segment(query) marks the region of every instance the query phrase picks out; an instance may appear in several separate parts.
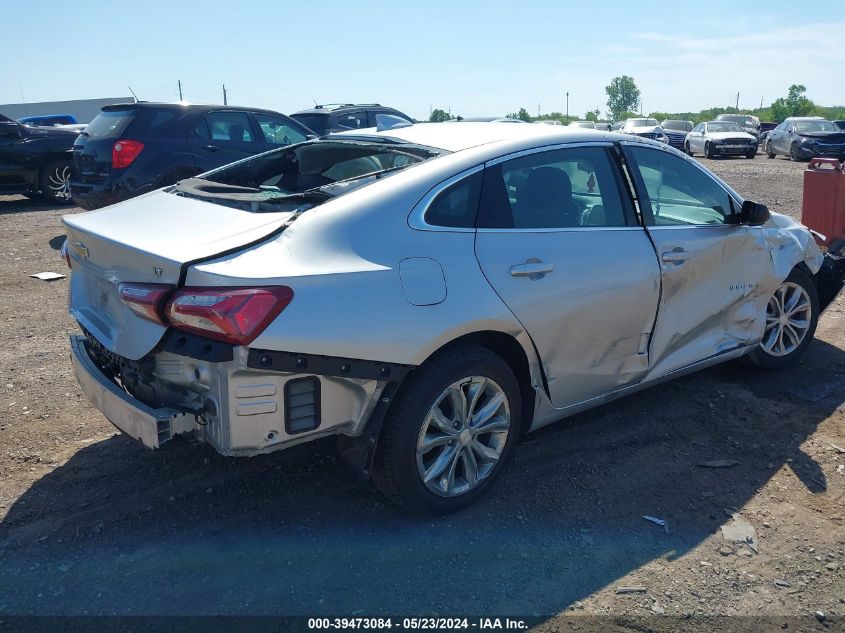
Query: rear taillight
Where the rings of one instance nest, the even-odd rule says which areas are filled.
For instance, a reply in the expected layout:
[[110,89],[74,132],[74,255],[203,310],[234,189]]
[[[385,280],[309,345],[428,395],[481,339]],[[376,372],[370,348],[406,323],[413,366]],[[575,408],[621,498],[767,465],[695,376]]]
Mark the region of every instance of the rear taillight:
[[61,255],[65,261],[69,269],[73,268],[68,248],[68,238],[66,238],[62,244],[60,251]]
[[144,148],[144,144],[138,141],[122,139],[115,142],[112,149],[112,168],[123,168],[127,167],[134,161]]
[[285,286],[268,286],[256,288],[219,288],[197,287],[180,289],[168,299],[164,309],[165,318],[171,326],[177,329],[196,333],[219,340],[240,345],[248,345],[284,310],[293,298],[293,290]]
[[170,285],[160,284],[126,283],[119,283],[119,292],[121,300],[134,312],[143,318],[166,326],[161,316],[161,307],[165,299],[172,291],[174,287]]

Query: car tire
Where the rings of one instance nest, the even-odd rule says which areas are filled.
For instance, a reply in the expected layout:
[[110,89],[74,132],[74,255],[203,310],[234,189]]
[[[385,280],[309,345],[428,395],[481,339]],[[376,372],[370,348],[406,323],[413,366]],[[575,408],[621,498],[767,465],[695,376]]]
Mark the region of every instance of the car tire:
[[715,153],[712,145],[709,141],[705,143],[704,151],[705,157],[709,159],[714,159],[715,157]]
[[754,159],[756,156],[757,152],[756,147],[755,149],[750,151],[745,154],[746,158],[750,159]]
[[763,339],[756,349],[747,356],[750,363],[760,368],[769,370],[781,368],[793,363],[802,355],[814,336],[819,316],[819,304],[816,283],[803,269],[795,268],[770,298],[766,310],[766,324]]
[[41,199],[47,202],[57,204],[70,204],[72,200],[70,188],[71,165],[70,161],[64,160],[58,160],[47,163],[41,171],[39,183]]
[[684,151],[687,155],[692,156],[694,155],[692,150],[691,149],[689,142],[685,142],[684,147]]
[[793,142],[790,147],[789,157],[791,161],[796,162],[800,160],[798,147],[797,143]]
[[771,141],[767,140],[765,148],[767,158],[772,159],[776,158],[776,154],[773,148]]
[[[473,503],[488,490],[511,456],[521,428],[521,398],[519,384],[510,366],[499,356],[485,348],[473,345],[462,345],[437,354],[409,375],[393,402],[382,430],[373,468],[373,480],[387,497],[409,511],[422,514],[442,514],[457,511]],[[485,421],[472,423],[473,414],[486,408],[489,416]],[[454,402],[465,403],[462,414]]]

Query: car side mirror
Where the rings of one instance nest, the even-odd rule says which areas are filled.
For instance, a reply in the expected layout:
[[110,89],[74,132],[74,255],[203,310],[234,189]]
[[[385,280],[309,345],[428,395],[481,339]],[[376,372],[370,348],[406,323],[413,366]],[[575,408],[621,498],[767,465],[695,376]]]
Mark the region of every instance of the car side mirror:
[[740,224],[751,226],[760,226],[766,223],[771,218],[768,206],[749,200],[745,200],[740,211]]

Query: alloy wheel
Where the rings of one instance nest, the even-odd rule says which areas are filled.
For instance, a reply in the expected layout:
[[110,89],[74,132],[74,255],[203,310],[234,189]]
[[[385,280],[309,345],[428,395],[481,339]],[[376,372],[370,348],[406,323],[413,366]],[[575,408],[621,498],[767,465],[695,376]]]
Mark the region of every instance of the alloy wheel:
[[761,346],[769,354],[773,356],[785,356],[796,350],[804,340],[811,326],[812,320],[812,304],[809,295],[801,285],[793,282],[784,282],[775,292],[769,300],[766,313],[766,326]]
[[504,451],[511,425],[511,417],[508,400],[504,391],[494,380],[481,376],[471,376],[455,382],[442,392],[426,415],[417,442],[417,471],[423,482],[430,491],[440,496],[453,497],[464,494],[476,488],[491,474]]
[[48,179],[48,187],[53,198],[60,200],[69,200],[71,197],[70,182],[71,170],[69,165],[60,165],[50,172]]

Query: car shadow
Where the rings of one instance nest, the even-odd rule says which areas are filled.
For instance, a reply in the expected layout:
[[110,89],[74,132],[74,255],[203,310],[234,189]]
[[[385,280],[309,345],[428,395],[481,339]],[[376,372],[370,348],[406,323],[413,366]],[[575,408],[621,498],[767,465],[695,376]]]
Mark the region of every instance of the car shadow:
[[78,208],[71,203],[65,204],[59,204],[51,202],[47,202],[36,198],[31,199],[23,196],[6,196],[0,195],[0,215],[9,215],[19,213],[49,211],[70,211]]
[[[795,369],[765,374],[736,363],[713,368],[596,409],[534,433],[518,446],[514,460],[487,497],[461,513],[444,517],[411,517],[389,504],[369,485],[355,481],[326,440],[302,449],[249,459],[223,458],[206,446],[175,440],[158,451],[148,451],[119,435],[88,445],[36,482],[10,508],[0,527],[0,614],[242,614],[287,615],[462,614],[547,616],[558,612],[655,560],[674,561],[698,546],[726,521],[726,510],[741,510],[780,468],[791,468],[812,493],[826,489],[821,467],[801,450],[802,444],[841,402],[845,372],[845,351],[817,339]],[[669,532],[642,519],[643,514],[668,520]],[[726,468],[701,467],[714,459],[738,462]]]

